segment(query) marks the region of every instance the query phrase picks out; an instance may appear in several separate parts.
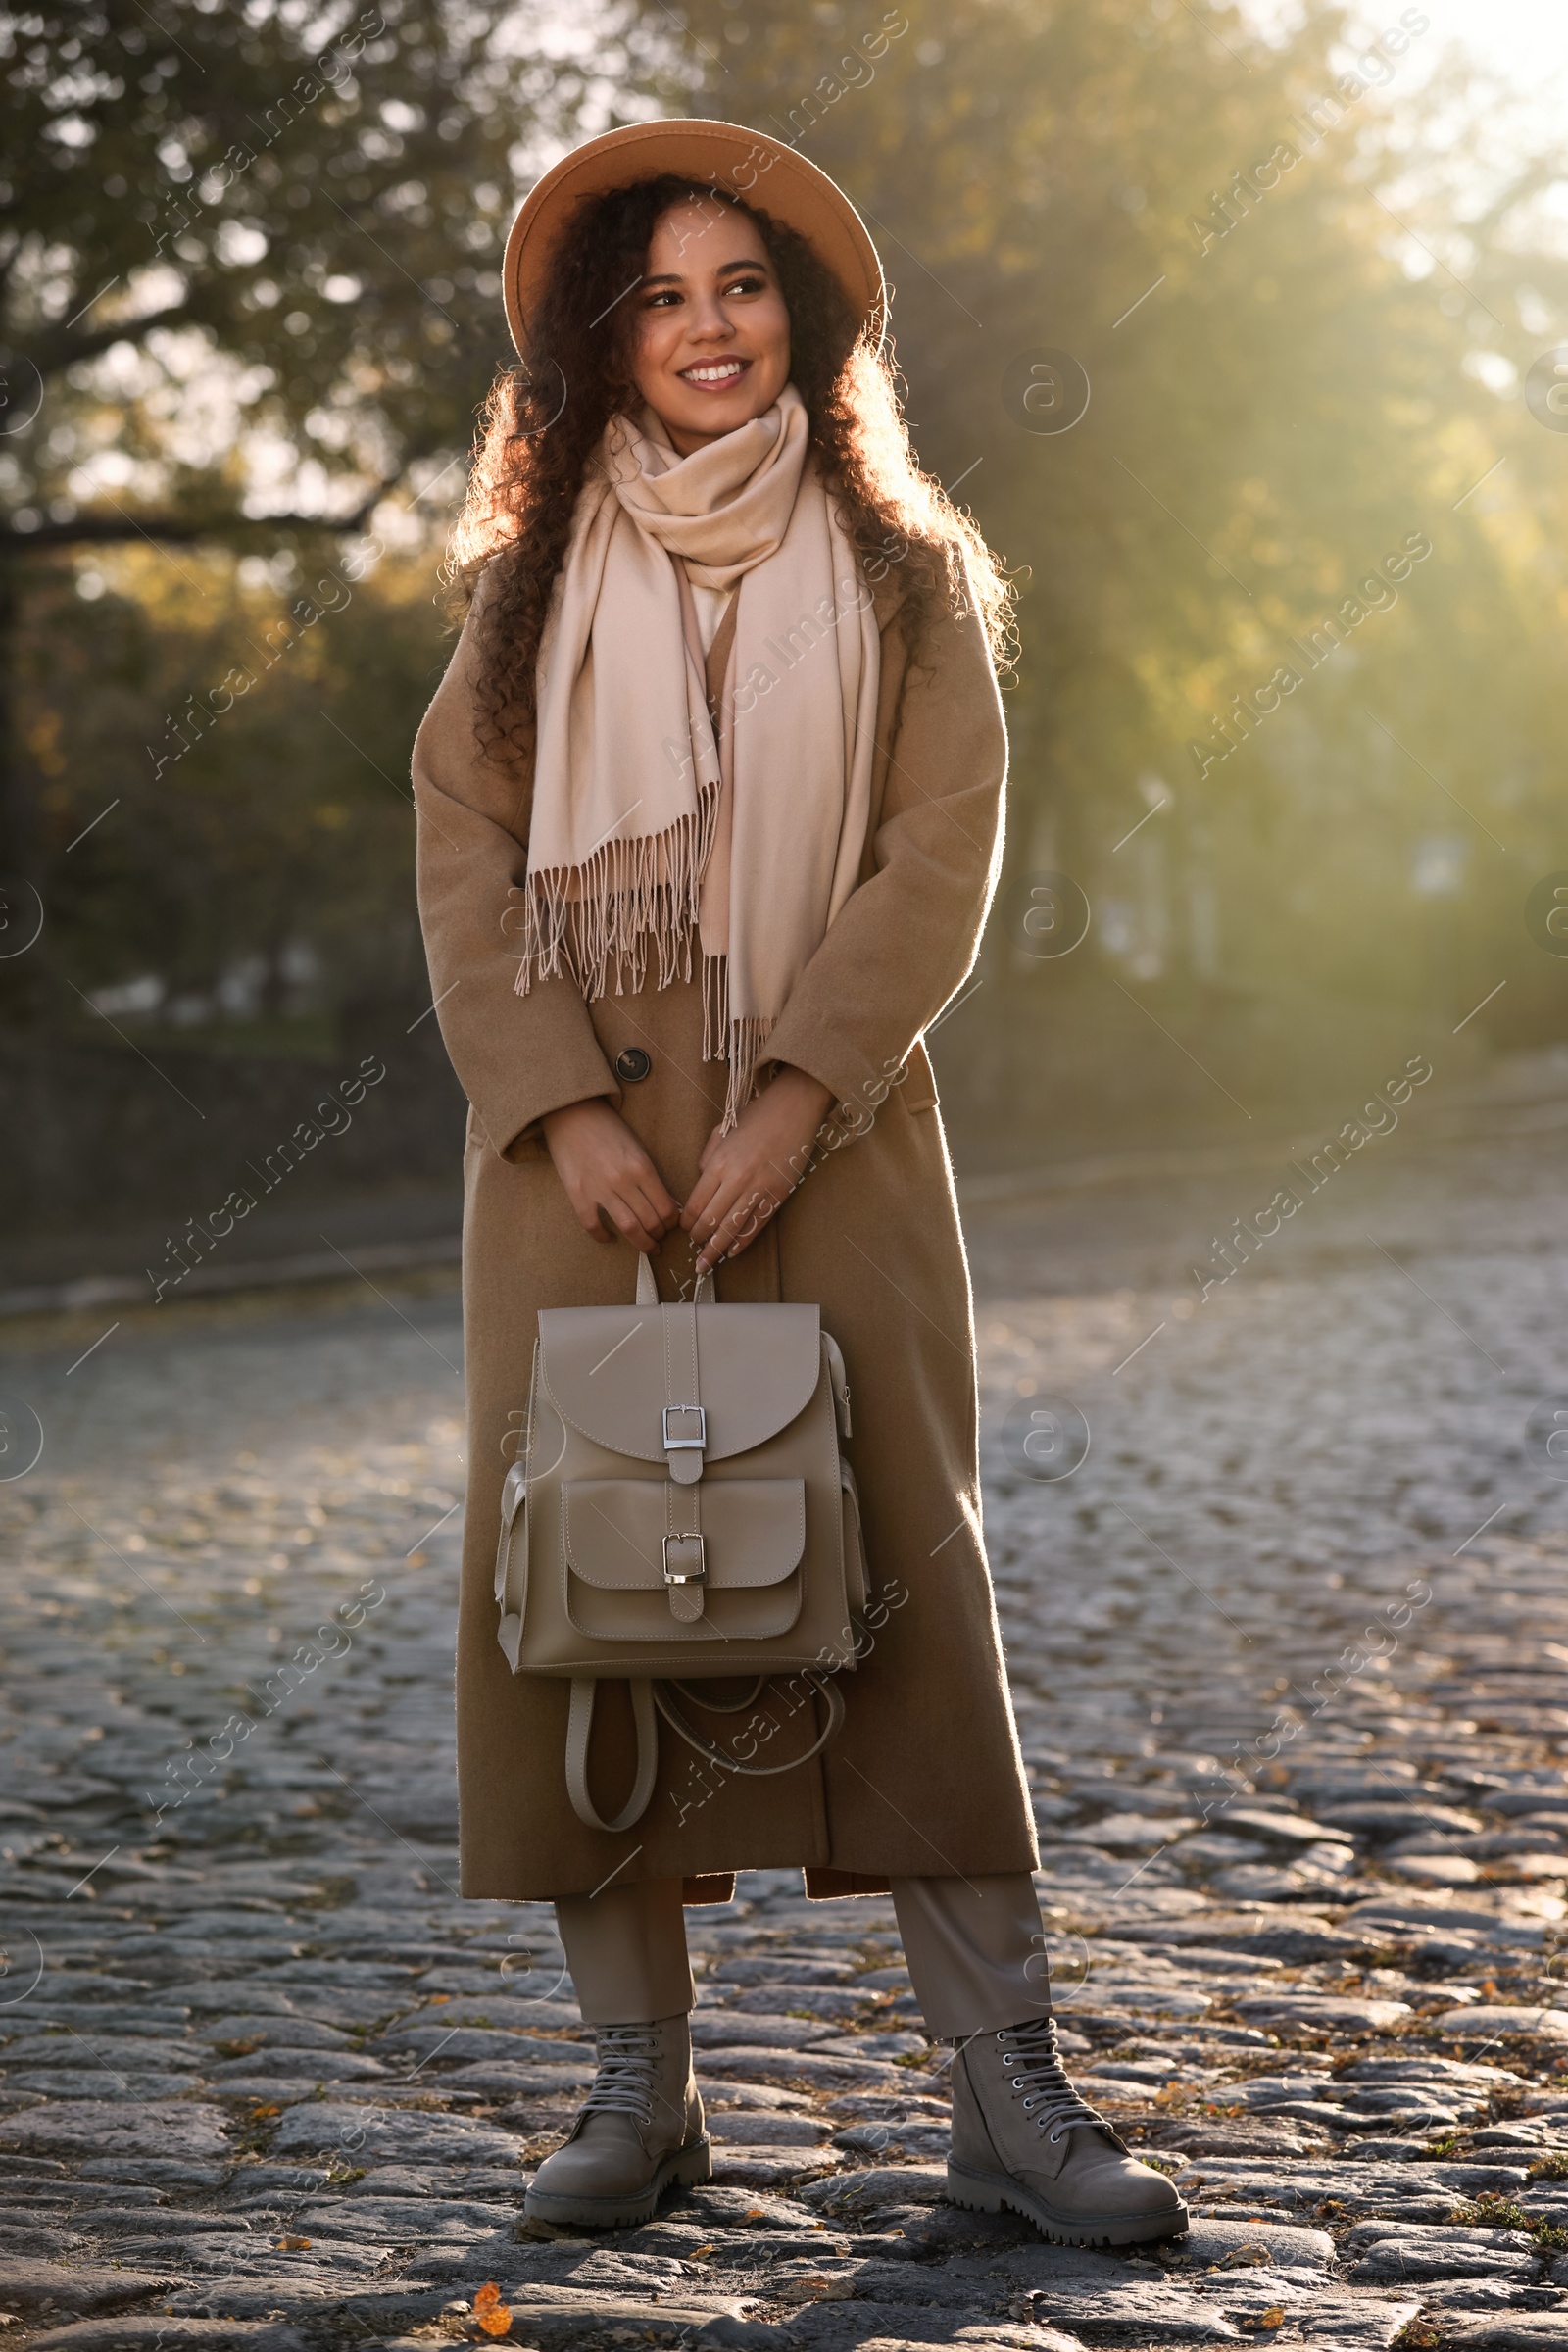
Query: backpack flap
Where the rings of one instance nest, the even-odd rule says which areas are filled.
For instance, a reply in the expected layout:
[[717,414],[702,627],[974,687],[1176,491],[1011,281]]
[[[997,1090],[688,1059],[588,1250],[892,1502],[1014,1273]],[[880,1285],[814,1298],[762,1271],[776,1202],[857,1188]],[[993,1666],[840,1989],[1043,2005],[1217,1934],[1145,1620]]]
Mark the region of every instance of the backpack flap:
[[696,1305],[688,1302],[656,1306],[546,1309],[539,1312],[540,1379],[566,1424],[605,1449],[636,1460],[662,1463],[671,1481],[690,1486],[701,1478],[705,1464],[750,1451],[791,1425],[808,1406],[822,1373],[818,1310],[813,1304]]
[[579,1633],[605,1642],[710,1642],[719,1645],[772,1639],[788,1633],[801,1615],[807,1522],[805,1481],[801,1478],[709,1478],[694,1489],[656,1479],[567,1480],[561,1490],[567,1615]]

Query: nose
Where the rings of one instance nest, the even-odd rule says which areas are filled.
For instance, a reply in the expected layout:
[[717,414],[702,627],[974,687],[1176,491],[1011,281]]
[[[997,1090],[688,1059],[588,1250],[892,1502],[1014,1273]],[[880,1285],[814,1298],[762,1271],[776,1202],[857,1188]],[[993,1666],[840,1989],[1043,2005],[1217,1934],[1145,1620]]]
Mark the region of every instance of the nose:
[[709,293],[698,297],[688,327],[689,340],[711,343],[732,339],[735,329],[716,294]]

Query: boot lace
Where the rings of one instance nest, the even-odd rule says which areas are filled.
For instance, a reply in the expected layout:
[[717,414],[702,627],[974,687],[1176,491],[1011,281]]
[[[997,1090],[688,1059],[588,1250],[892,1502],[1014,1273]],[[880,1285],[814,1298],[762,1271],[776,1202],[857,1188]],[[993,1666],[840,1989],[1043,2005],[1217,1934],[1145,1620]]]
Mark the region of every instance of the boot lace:
[[1049,2016],[1002,2029],[995,2035],[1003,2068],[1013,2095],[1020,2097],[1024,2111],[1032,2117],[1038,2130],[1055,2145],[1067,2131],[1082,2128],[1110,2129],[1104,2117],[1080,2096],[1068,2079],[1058,2051],[1055,2021]]
[[654,2026],[633,2024],[596,2028],[597,2075],[581,2113],[625,2113],[647,2128],[652,2122],[656,2096],[655,2082],[660,2042]]

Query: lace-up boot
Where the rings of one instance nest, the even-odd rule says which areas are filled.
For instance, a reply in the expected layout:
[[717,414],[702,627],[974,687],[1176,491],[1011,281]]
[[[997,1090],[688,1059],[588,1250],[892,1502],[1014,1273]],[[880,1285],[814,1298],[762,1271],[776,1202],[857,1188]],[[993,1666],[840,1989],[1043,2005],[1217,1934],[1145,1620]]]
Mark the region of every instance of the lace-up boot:
[[649,2221],[667,2185],[706,2183],[711,2177],[710,2148],[693,2074],[688,2014],[654,2022],[594,2028],[598,2058],[598,2076],[567,2140],[542,2164],[526,2191],[525,2215],[554,2223],[610,2228]]
[[1018,2212],[1054,2242],[1126,2245],[1186,2232],[1188,2211],[1165,2177],[1134,2159],[1111,2126],[1074,2090],[1060,2062],[1054,2021],[1045,2018],[960,2041],[953,2065],[953,2122],[947,2191],[950,2200],[970,2210]]

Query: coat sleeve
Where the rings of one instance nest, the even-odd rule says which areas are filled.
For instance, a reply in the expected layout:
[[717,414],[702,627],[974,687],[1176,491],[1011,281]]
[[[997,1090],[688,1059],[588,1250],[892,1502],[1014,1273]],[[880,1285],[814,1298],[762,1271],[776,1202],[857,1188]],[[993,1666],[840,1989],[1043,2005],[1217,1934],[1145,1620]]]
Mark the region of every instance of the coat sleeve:
[[848,901],[795,986],[768,1043],[769,1056],[804,1069],[828,1087],[845,1108],[878,1102],[937,1014],[959,988],[973,964],[1000,865],[1007,737],[983,625],[971,608],[962,617],[938,617],[905,678],[889,744],[887,779],[871,844],[870,871]]
[[532,773],[486,758],[475,735],[475,619],[471,612],[453,660],[419,729],[412,758],[417,818],[418,904],[437,1016],[453,1066],[491,1146],[506,1157],[547,1112],[587,1097],[605,1096],[619,1103],[620,1091],[599,1046],[585,1001],[574,983],[559,978],[535,983],[524,997],[514,991],[518,960],[505,922],[525,882]]

